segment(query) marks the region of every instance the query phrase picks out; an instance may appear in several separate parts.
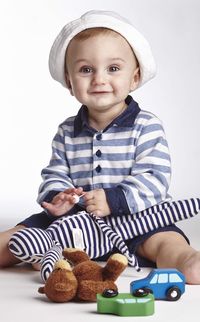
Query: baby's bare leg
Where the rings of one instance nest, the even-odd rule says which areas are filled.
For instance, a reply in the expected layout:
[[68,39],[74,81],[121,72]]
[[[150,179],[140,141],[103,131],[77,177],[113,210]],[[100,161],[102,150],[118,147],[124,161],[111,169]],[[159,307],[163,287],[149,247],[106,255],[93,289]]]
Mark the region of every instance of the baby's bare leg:
[[18,226],[12,228],[6,231],[2,232],[0,232],[0,268],[2,268],[14,265],[20,262],[19,260],[12,255],[8,248],[8,243],[12,235],[12,234],[21,229],[26,228],[22,225],[18,225]]
[[192,284],[200,284],[200,252],[195,250],[190,246],[182,235],[176,232],[170,231],[157,233],[148,239],[139,247],[138,252],[140,255],[156,263],[158,268],[175,268],[181,271],[185,275],[187,283]]

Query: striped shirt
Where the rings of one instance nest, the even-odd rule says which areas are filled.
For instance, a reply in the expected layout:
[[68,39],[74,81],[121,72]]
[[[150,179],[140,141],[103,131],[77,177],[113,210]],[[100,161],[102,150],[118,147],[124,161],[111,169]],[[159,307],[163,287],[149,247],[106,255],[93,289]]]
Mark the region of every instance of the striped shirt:
[[101,188],[105,190],[107,201],[113,215],[126,215],[135,214],[150,207],[171,200],[168,194],[171,172],[170,159],[168,147],[163,127],[161,122],[156,116],[149,112],[140,109],[137,103],[133,100],[131,96],[127,96],[126,102],[128,106],[126,110],[101,132],[91,128],[88,124],[87,106],[82,106],[76,116],[68,118],[59,126],[58,131],[53,140],[52,147],[52,156],[49,165],[42,170],[42,174],[43,182],[39,189],[38,201],[40,205],[43,200],[50,201],[55,194],[70,187],[83,187],[84,191],[88,191]]

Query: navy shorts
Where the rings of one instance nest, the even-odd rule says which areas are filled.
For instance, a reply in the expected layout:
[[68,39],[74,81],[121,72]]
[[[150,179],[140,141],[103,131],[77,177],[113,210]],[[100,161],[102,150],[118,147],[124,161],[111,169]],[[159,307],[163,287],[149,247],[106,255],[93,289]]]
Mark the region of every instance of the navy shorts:
[[[149,238],[153,235],[160,232],[172,231],[176,232],[180,234],[185,238],[189,245],[189,240],[182,230],[175,225],[170,225],[165,227],[159,228],[144,234],[125,241],[126,245],[127,245],[130,252],[131,253],[136,255],[138,260],[138,263],[140,267],[156,267],[155,263],[144,258],[140,256],[137,252],[138,247]],[[50,226],[56,218],[54,216],[48,215],[45,211],[41,211],[43,212],[32,215],[19,223],[17,224],[19,225],[23,225],[28,228],[40,228],[44,230],[48,228],[49,224]],[[97,261],[107,261],[110,255],[111,255],[120,251],[116,248],[113,248],[113,250],[103,256],[94,259]]]
[[46,213],[47,212],[43,211],[42,212],[35,214],[32,215],[25,219],[16,225],[23,225],[28,228],[36,228],[47,229],[50,224],[58,218],[55,217]]

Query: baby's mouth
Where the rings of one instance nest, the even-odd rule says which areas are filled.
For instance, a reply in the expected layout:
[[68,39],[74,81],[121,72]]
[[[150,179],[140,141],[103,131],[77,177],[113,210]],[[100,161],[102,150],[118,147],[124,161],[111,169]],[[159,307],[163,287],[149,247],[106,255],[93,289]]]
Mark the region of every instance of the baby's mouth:
[[89,93],[92,94],[98,94],[96,95],[101,94],[108,94],[111,92],[107,91],[93,91]]

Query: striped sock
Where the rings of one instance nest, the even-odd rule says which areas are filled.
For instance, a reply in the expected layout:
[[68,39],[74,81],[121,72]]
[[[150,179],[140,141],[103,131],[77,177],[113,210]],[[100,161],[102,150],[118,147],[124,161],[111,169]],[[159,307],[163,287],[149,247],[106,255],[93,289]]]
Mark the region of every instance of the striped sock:
[[14,233],[11,238],[9,242],[9,249],[15,257],[16,257],[21,261],[31,263],[40,263],[44,255],[54,244],[51,235],[49,234],[45,231],[41,229],[37,228],[25,228]]
[[58,260],[62,258],[62,250],[63,250],[60,244],[56,242],[54,242],[54,244],[47,252],[44,256],[42,260],[40,274],[41,272],[41,277],[44,282],[46,281],[50,274],[53,270],[55,264]]

